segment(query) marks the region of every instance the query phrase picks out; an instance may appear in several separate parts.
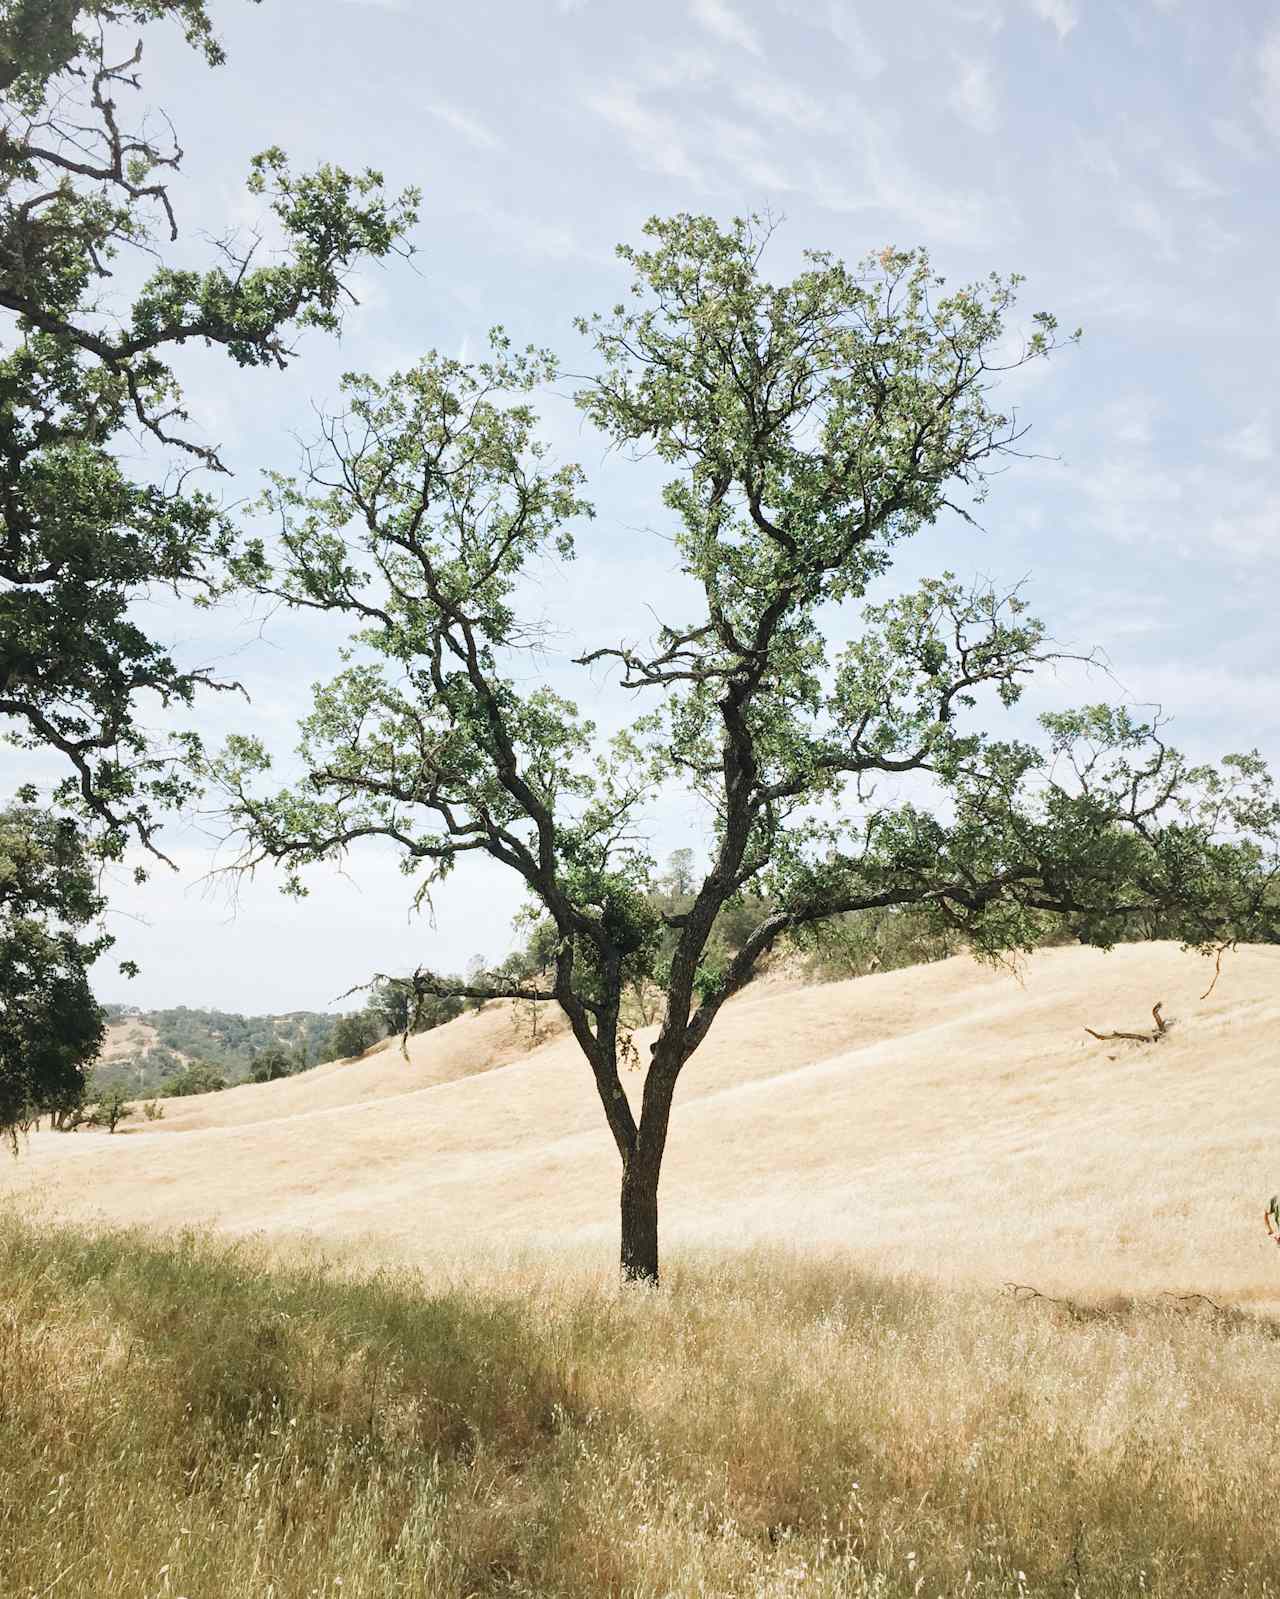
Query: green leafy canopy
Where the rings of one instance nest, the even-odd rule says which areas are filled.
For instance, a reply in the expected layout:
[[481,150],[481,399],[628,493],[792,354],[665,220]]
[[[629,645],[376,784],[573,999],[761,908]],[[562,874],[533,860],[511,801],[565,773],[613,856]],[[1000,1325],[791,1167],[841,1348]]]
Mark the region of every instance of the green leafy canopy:
[[44,1112],[74,1101],[83,1093],[86,1065],[96,1056],[104,1033],[104,1018],[90,991],[87,970],[111,941],[103,934],[83,935],[97,923],[103,903],[75,824],[23,803],[0,812],[0,1133],[15,1139],[16,1129]]
[[[118,857],[132,838],[154,850],[158,819],[191,795],[194,734],[154,739],[147,724],[156,707],[181,711],[201,689],[234,688],[207,669],[185,669],[145,627],[135,602],[159,588],[207,598],[232,550],[235,530],[199,474],[226,470],[217,449],[192,427],[170,357],[191,340],[223,348],[240,367],[285,366],[301,329],[338,330],[354,264],[400,251],[416,216],[416,191],[389,197],[378,172],[349,173],[333,165],[296,175],[278,147],[252,161],[247,187],[272,211],[283,244],[270,264],[259,261],[259,238],[232,234],[212,246],[212,261],[202,270],[180,269],[164,259],[180,228],[169,181],[180,170],[181,149],[127,125],[125,104],[139,94],[142,47],[132,29],[173,20],[213,67],[224,61],[203,0],[4,0],[0,7],[0,299],[10,330],[0,357],[0,715],[12,744],[56,754],[68,774],[53,800],[91,822],[101,851]],[[105,293],[122,266],[146,279],[123,309]]]

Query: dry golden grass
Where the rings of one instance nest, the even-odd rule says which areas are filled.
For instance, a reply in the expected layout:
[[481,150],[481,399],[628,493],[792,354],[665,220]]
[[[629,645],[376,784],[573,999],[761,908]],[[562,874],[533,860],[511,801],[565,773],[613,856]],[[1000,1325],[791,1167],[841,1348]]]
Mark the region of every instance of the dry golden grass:
[[187,1238],[157,1246],[136,1235],[37,1230],[0,1221],[0,1589],[8,1599],[369,1599],[479,1596],[770,1599],[958,1599],[976,1596],[1273,1599],[1280,1593],[1280,1345],[1275,1327],[1232,1313],[1133,1306],[1077,1317],[1054,1305],[867,1275],[843,1263],[760,1249],[728,1260],[681,1256],[662,1290],[623,1289],[575,1259],[477,1262],[462,1276],[337,1279],[319,1264],[268,1267],[247,1247]]
[[[1213,995],[1201,1001],[1212,967],[1168,944],[1044,951],[1020,982],[961,959],[822,987],[752,989],[727,1008],[681,1081],[663,1184],[663,1229],[667,1242],[717,1247],[770,1240],[845,1251],[861,1265],[997,1287],[1009,1279],[1068,1294],[1195,1292],[1257,1308],[1280,1308],[1280,1254],[1264,1237],[1260,1210],[1280,1184],[1280,947],[1242,949],[1227,957]],[[128,1124],[121,1133],[38,1134],[19,1161],[0,1165],[0,1192],[37,1197],[50,1215],[156,1226],[207,1223],[226,1233],[313,1240],[359,1261],[417,1264],[493,1245],[590,1248],[606,1264],[616,1247],[617,1163],[584,1061],[563,1033],[529,1054],[508,1009],[495,1007],[412,1041],[410,1064],[394,1048],[292,1079],[169,1104],[164,1122]],[[1082,1028],[1141,1027],[1158,998],[1178,1025],[1157,1047],[1096,1043]]]
[[[1263,1234],[1260,1207],[1280,1183],[1280,949],[1239,950],[1206,1001],[1207,967],[1168,945],[1045,952],[1019,983],[961,960],[814,989],[765,984],[730,1006],[682,1085],[663,1193],[667,1269],[662,1290],[619,1289],[614,1279],[616,1168],[584,1065],[563,1035],[528,1053],[512,1012],[499,1006],[414,1041],[407,1065],[392,1048],[289,1080],[171,1104],[166,1121],[123,1134],[38,1135],[0,1181],[0,1574],[3,1599],[459,1599],[483,1595],[632,1599],[963,1599],[1280,1598],[1280,1327],[1280,1254]],[[1095,1043],[1082,1027],[1140,1027],[1156,998],[1179,1023],[1157,1047]],[[1010,1297],[1009,1279],[1070,1299]],[[204,1235],[160,1236],[182,1223],[211,1223]]]

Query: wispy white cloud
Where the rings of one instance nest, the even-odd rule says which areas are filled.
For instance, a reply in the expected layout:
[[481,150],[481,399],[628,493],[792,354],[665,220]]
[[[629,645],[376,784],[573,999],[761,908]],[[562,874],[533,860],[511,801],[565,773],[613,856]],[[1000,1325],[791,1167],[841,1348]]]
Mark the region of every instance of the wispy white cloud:
[[702,181],[702,172],[688,152],[684,135],[689,122],[687,116],[677,116],[645,103],[637,86],[616,83],[608,88],[593,92],[586,97],[586,106],[623,135],[642,164],[665,175],[698,183]]
[[1223,187],[1207,176],[1197,164],[1185,158],[1174,157],[1165,163],[1165,172],[1170,185],[1181,192],[1199,198],[1209,198],[1220,197],[1226,192]]
[[763,48],[756,30],[735,10],[724,0],[692,0],[691,12],[694,19],[700,26],[724,41],[757,56],[763,56]]
[[1127,210],[1128,221],[1134,229],[1156,247],[1162,259],[1171,263],[1179,258],[1176,228],[1165,211],[1155,204],[1148,195],[1139,191],[1134,193],[1130,198]]
[[712,118],[709,125],[715,152],[743,183],[756,190],[765,189],[779,192],[794,188],[794,182],[776,159],[773,144],[754,129],[723,118]]
[[1221,117],[1212,117],[1209,123],[1210,128],[1214,135],[1223,146],[1234,154],[1245,160],[1252,162],[1261,159],[1262,152],[1255,137],[1233,119]]
[[605,264],[613,260],[613,251],[586,243],[580,229],[568,224],[512,211],[499,206],[486,206],[478,212],[485,225],[510,248],[524,255],[546,261],[557,262],[572,261]]
[[1267,127],[1274,134],[1280,137],[1280,23],[1274,23],[1263,37],[1257,56],[1257,67],[1259,79],[1259,90],[1257,104],[1259,113]]
[[1113,447],[1079,481],[1093,527],[1115,541],[1151,551],[1157,557],[1199,562],[1211,557],[1243,565],[1264,564],[1272,556],[1280,536],[1280,491],[1265,459],[1254,456],[1246,464],[1258,470],[1226,469],[1201,459],[1185,465],[1160,448],[1160,440],[1130,444],[1119,438],[1110,441]]
[[1274,448],[1270,424],[1266,419],[1258,418],[1225,437],[1220,446],[1224,452],[1236,459],[1253,464],[1267,462],[1273,458]]
[[1030,0],[1033,12],[1041,19],[1054,27],[1061,41],[1077,26],[1079,18],[1075,0]]
[[500,148],[503,142],[495,133],[470,113],[444,103],[425,106],[428,113],[478,148],[490,150]]
[[963,61],[958,63],[954,85],[948,97],[948,103],[961,119],[979,132],[992,133],[1000,120],[990,64],[982,61]]
[[1122,170],[1116,154],[1115,143],[1112,138],[1080,133],[1075,139],[1075,154],[1080,167],[1092,175],[1106,179],[1110,183],[1118,182],[1122,176]]
[[898,141],[888,129],[866,125],[861,131],[859,159],[838,171],[822,163],[811,164],[800,187],[820,205],[837,212],[857,213],[871,210],[885,212],[892,225],[911,228],[926,238],[975,245],[983,243],[991,227],[991,206],[985,194],[933,180],[903,157]]
[[1180,472],[1167,467],[1145,449],[1117,450],[1092,464],[1079,483],[1086,502],[1091,506],[1091,521],[1096,529],[1118,542],[1162,549],[1168,555],[1184,556],[1190,552],[1185,543],[1184,512],[1190,496],[1200,497],[1204,475],[1197,469]]
[[1280,680],[1275,674],[1262,673],[1245,676],[1227,664],[1213,664],[1210,657],[1208,665],[1193,665],[1183,661],[1168,660],[1123,666],[1116,675],[1120,685],[1138,704],[1157,705],[1172,718],[1173,729],[1169,735],[1176,746],[1183,742],[1177,731],[1186,718],[1198,716],[1218,717],[1224,705],[1230,705],[1235,713],[1255,721],[1273,718]]
[[1255,496],[1235,496],[1236,503],[1220,511],[1209,523],[1210,548],[1215,551],[1225,549],[1244,561],[1271,560],[1280,539],[1280,490]]
[[1109,440],[1127,445],[1150,445],[1154,437],[1154,406],[1149,396],[1139,393],[1118,396],[1104,405],[1097,414],[1098,431]]
[[853,7],[845,0],[778,0],[781,11],[828,33],[845,49],[847,62],[859,77],[869,80],[879,76],[887,66],[886,58],[867,32]]
[[713,55],[703,50],[682,50],[647,67],[638,80],[651,89],[672,91],[704,88],[721,77],[721,71]]
[[997,32],[1002,28],[1005,20],[1005,11],[1003,0],[951,0],[946,9],[952,17],[964,24],[976,24]]
[[785,124],[804,132],[831,132],[839,126],[839,119],[818,95],[777,78],[756,77],[746,81],[736,79],[730,86],[735,99],[742,108],[777,123]]

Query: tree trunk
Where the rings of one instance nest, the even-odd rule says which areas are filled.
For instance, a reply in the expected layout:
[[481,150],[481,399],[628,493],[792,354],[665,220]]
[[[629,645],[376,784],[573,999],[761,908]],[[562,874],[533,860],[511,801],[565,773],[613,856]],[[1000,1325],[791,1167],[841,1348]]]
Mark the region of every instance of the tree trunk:
[[658,1186],[661,1160],[635,1153],[625,1164],[621,1188],[621,1270],[624,1281],[640,1282],[656,1286],[658,1279]]

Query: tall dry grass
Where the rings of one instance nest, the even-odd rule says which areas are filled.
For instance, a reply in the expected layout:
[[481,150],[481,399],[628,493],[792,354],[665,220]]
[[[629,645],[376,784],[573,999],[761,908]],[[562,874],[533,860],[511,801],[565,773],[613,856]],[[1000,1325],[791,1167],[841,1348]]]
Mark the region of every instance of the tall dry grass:
[[393,1595],[658,1596],[1121,1596],[1280,1595],[1280,1343],[1272,1326],[1205,1309],[1129,1306],[1074,1317],[1066,1308],[865,1276],[842,1264],[770,1254],[676,1262],[661,1292],[625,1291],[570,1265],[517,1263],[471,1279],[337,1278],[321,1264],[287,1265],[201,1237],[154,1244],[135,1234],[41,1229],[11,1218],[0,1224],[0,1591],[9,1599],[362,1599]]

